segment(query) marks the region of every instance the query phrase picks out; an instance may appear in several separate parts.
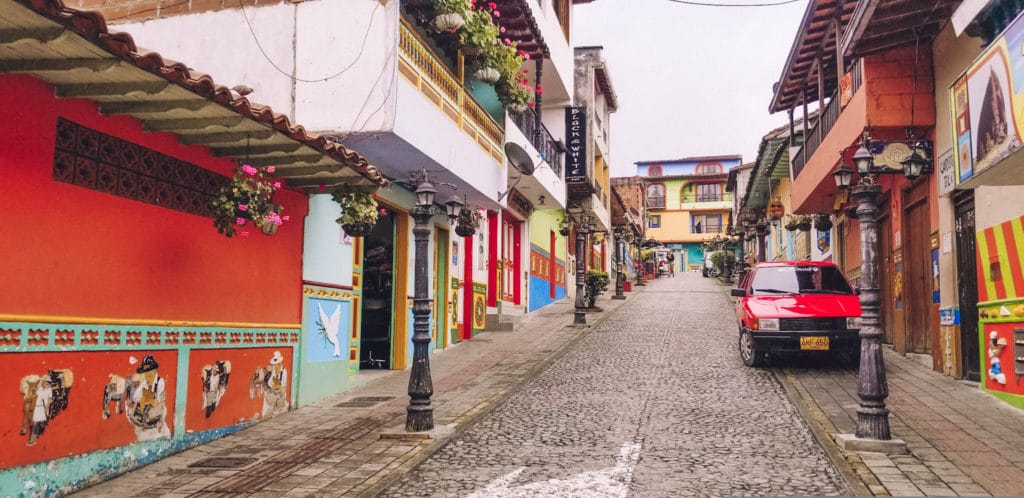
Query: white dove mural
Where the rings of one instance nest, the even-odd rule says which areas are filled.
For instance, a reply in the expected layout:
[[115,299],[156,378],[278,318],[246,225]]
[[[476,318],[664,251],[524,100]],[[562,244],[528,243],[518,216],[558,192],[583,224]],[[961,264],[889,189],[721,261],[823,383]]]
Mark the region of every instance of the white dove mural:
[[563,479],[555,479],[516,486],[512,484],[526,468],[522,467],[496,479],[487,486],[472,493],[466,498],[516,498],[539,497],[578,498],[623,498],[627,496],[634,471],[640,455],[641,445],[636,443],[625,443],[621,448],[614,467],[585,472]]
[[339,303],[329,318],[325,313],[321,304],[317,303],[320,317],[326,338],[334,346],[333,356],[340,357],[340,345],[338,339],[338,333],[340,324],[341,310],[341,305]]

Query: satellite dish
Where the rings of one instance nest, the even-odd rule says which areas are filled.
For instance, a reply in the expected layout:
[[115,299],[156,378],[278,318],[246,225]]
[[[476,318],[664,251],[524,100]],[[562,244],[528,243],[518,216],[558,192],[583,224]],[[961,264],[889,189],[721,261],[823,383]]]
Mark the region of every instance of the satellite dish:
[[530,176],[534,173],[535,166],[529,153],[516,143],[510,142],[504,143],[504,151],[509,161],[514,168],[524,175]]

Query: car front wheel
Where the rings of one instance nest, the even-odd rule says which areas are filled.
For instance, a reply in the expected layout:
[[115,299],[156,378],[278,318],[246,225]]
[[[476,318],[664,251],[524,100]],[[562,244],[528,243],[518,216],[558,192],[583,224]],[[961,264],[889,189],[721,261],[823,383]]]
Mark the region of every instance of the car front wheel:
[[753,344],[753,338],[749,331],[742,330],[739,339],[739,352],[744,365],[755,368],[762,367],[765,363],[765,353],[755,350]]

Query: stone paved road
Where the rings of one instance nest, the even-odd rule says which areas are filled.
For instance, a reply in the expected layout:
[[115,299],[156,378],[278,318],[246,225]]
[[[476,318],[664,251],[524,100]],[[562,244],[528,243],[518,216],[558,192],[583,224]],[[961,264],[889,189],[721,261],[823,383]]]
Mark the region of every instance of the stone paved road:
[[549,369],[390,488],[381,496],[591,496],[836,495],[847,492],[837,473],[770,372],[743,367],[736,350],[737,335],[730,301],[719,285],[692,272],[651,282],[642,293],[633,293],[628,301]]

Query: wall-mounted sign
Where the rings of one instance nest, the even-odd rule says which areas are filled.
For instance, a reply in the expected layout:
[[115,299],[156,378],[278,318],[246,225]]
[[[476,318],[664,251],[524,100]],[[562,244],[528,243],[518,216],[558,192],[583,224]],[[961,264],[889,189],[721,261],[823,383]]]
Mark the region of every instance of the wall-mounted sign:
[[954,155],[952,150],[948,150],[939,157],[938,164],[938,192],[940,196],[946,196],[953,190],[956,184],[956,176]]
[[565,182],[570,183],[585,183],[587,170],[586,120],[586,108],[581,106],[571,106],[566,108],[566,146],[567,150],[566,157]]

